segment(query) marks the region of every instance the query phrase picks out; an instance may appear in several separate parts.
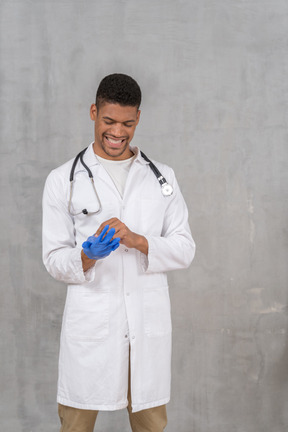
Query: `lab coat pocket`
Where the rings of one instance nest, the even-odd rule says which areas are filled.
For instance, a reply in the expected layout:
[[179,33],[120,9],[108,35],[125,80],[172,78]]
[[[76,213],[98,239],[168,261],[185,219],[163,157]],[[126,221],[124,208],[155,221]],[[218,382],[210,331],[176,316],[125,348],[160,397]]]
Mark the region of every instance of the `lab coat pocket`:
[[172,326],[171,325],[171,310],[169,294],[167,285],[162,287],[152,288],[144,288],[144,329],[147,336],[152,337],[162,336],[171,333]]
[[66,335],[72,339],[79,340],[95,341],[103,339],[109,335],[109,314],[110,292],[106,290],[100,290],[95,292],[77,291],[70,293],[66,307]]
[[163,228],[163,224],[166,207],[166,203],[164,197],[159,197],[162,199],[152,199],[142,198],[140,202],[140,207],[139,216],[141,224],[141,230],[144,235],[156,235],[160,236]]

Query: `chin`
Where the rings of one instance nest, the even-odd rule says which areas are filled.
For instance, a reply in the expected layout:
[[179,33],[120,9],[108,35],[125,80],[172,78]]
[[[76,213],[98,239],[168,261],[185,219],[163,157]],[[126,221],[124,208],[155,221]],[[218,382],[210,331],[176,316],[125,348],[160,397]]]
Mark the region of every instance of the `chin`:
[[122,155],[129,147],[129,145],[128,144],[121,148],[111,148],[106,146],[102,146],[103,151],[108,155],[112,157],[118,157]]

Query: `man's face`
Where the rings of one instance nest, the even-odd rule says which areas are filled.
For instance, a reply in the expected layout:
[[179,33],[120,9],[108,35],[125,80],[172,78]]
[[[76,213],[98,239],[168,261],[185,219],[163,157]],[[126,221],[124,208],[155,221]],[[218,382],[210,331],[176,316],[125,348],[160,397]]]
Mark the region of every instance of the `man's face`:
[[104,103],[100,105],[98,111],[95,104],[92,105],[90,109],[90,116],[95,124],[94,133],[95,131],[94,152],[101,157],[112,160],[122,160],[127,159],[132,156],[129,145],[134,135],[135,130],[140,118],[140,112],[137,107],[129,106],[122,106],[118,104]]

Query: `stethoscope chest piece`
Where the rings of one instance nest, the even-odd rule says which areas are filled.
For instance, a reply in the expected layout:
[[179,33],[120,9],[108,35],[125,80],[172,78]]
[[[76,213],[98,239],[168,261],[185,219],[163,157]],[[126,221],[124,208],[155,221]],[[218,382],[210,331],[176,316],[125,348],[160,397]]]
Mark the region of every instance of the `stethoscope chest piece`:
[[173,188],[170,184],[166,183],[161,186],[163,196],[166,197],[171,196],[173,193]]
[[171,196],[173,193],[173,188],[166,180],[162,175],[161,173],[151,160],[141,151],[142,152],[140,152],[143,158],[148,162],[151,169],[155,175],[161,187],[161,191],[163,196],[166,197]]

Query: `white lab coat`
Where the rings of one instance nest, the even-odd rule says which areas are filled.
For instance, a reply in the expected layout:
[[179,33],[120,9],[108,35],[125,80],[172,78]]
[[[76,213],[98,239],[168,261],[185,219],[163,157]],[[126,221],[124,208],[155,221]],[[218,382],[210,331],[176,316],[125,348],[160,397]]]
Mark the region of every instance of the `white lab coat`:
[[[80,409],[103,410],[115,410],[127,407],[128,366],[130,345],[132,408],[134,412],[168,403],[170,396],[171,326],[170,305],[166,271],[188,267],[193,259],[195,247],[188,224],[188,212],[172,169],[160,163],[154,163],[174,189],[173,196],[164,197],[156,177],[136,147],[130,147],[137,154],[128,175],[123,198],[119,194],[111,178],[95,157],[91,144],[85,153],[84,160],[93,173],[98,194],[102,204],[102,210],[99,214],[71,216],[68,211],[69,189],[69,176],[73,160],[52,171],[46,181],[43,198],[43,261],[49,273],[56,279],[68,284],[67,295],[62,325],[59,364],[59,374],[57,402]],[[95,233],[100,223],[116,216],[133,231],[146,237],[149,245],[148,257],[135,249],[129,249],[122,245],[105,259],[98,260],[94,267],[83,273],[80,254],[82,242]],[[75,213],[91,205],[95,211],[96,201],[87,173],[79,161],[76,167],[72,209]]]

